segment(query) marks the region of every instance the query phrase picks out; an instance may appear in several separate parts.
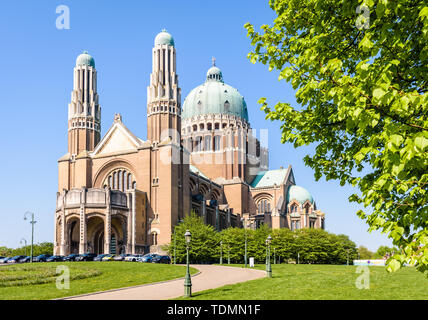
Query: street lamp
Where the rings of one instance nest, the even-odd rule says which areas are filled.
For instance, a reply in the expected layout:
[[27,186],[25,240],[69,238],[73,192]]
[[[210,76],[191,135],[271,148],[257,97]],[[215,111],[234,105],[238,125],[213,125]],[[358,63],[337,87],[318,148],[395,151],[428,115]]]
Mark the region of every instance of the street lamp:
[[266,267],[267,277],[272,277],[272,272],[270,260],[270,247],[272,239],[273,238],[269,235],[267,239],[266,240],[267,252],[266,263]]
[[347,265],[349,265],[349,249],[347,249]]
[[230,266],[230,244],[228,244],[228,263]]
[[220,264],[221,266],[223,261],[222,256],[222,245],[223,243],[221,239],[220,244],[220,252],[221,250],[220,255]]
[[184,236],[185,236],[186,245],[187,259],[187,264],[185,280],[184,284],[185,292],[185,297],[191,297],[191,289],[192,285],[191,280],[189,266],[189,247],[191,239],[191,232],[188,230],[187,230]]
[[274,264],[276,264],[276,249],[274,246]]
[[26,239],[22,238],[20,241],[21,245],[24,241],[25,255],[26,257],[27,254],[27,250],[26,245],[27,247],[27,243]]
[[243,222],[245,234],[245,251],[244,258],[245,268],[247,268],[247,229],[250,225],[249,221],[246,225],[244,222],[245,222],[245,218],[242,218],[241,221]]
[[33,248],[34,230],[34,224],[38,221],[34,221],[34,213],[27,211],[24,215],[24,220],[27,220],[27,214],[31,214],[31,219],[30,223],[32,224],[32,228],[31,243],[31,254],[30,263],[34,262],[33,261]]

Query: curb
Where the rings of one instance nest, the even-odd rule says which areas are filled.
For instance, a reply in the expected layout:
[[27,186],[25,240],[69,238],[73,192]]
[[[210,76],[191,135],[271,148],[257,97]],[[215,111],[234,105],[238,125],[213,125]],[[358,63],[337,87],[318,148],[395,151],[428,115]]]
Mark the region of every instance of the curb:
[[[166,283],[183,279],[184,281],[185,277],[179,277],[181,278],[176,278],[174,279],[157,282],[150,283],[139,285],[114,289],[107,290],[103,291],[100,291],[89,293],[78,295],[64,297],[53,299],[50,300],[66,300],[68,299],[81,297],[99,294],[103,294],[103,293],[120,291],[128,289],[143,287],[153,285],[159,284]],[[199,271],[195,274],[191,276],[193,277],[198,276],[203,272]]]

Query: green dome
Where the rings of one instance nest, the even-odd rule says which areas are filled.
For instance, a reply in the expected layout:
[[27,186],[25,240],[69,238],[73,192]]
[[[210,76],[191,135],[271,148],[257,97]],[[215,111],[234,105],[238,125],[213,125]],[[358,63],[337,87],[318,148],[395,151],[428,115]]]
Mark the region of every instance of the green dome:
[[310,203],[314,203],[313,198],[309,192],[304,188],[299,186],[293,185],[289,187],[287,195],[287,203],[288,203],[293,200],[297,200],[298,202],[302,204],[308,200],[309,200]]
[[196,115],[209,114],[228,114],[237,116],[244,119],[248,122],[248,113],[246,103],[242,95],[238,91],[238,90],[224,83],[221,70],[218,67],[214,66],[207,71],[207,78],[205,83],[193,89],[187,96],[184,101],[183,106],[182,119],[190,118]]
[[87,53],[89,52],[85,51],[77,57],[76,62],[76,66],[80,66],[85,65],[91,66],[95,68],[95,62],[92,56]]
[[163,45],[165,44],[170,46],[174,46],[174,40],[172,36],[164,29],[155,37],[155,46],[158,45]]

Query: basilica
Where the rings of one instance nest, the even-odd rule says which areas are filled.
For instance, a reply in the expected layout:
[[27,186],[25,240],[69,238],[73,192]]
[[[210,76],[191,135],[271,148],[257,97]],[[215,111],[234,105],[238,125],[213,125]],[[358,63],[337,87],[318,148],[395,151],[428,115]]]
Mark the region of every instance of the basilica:
[[268,170],[268,150],[262,146],[250,124],[245,100],[238,90],[224,82],[222,71],[214,63],[207,72],[205,81],[189,93],[182,103],[177,66],[176,49],[173,37],[164,29],[155,38],[152,54],[152,71],[147,92],[147,140],[138,139],[124,124],[121,114],[117,113],[110,128],[101,137],[101,110],[97,88],[97,74],[94,58],[86,52],[78,56],[73,72],[74,78],[71,101],[68,107],[68,152],[58,160],[58,190],[56,200],[54,248],[55,254],[66,255],[72,253],[132,253],[162,252],[162,245],[169,243],[175,226],[192,211],[218,230],[230,227],[255,228],[265,224],[272,228],[324,228],[325,214],[317,208],[315,201],[309,192],[296,184],[291,166]]

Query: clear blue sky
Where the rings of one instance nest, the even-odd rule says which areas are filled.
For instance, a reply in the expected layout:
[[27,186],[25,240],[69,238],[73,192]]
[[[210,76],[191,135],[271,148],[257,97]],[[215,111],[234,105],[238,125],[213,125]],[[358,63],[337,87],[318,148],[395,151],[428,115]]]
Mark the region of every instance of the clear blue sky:
[[[292,165],[297,183],[311,192],[319,208],[326,213],[326,228],[329,232],[346,234],[359,245],[375,250],[381,245],[392,245],[386,236],[378,232],[368,233],[368,226],[355,215],[360,206],[348,202],[348,197],[355,191],[349,186],[341,187],[337,181],[315,181],[312,170],[304,165],[302,158],[312,148],[298,149],[280,143],[280,124],[267,121],[256,100],[266,96],[270,102],[284,101],[296,105],[293,88],[285,82],[278,82],[278,72],[269,72],[264,65],[252,65],[246,57],[251,48],[243,25],[248,21],[258,26],[272,23],[275,14],[268,6],[268,1],[229,0],[205,1],[178,1],[174,0],[154,1],[64,1],[0,1],[0,102],[2,123],[0,127],[1,172],[0,181],[0,246],[18,247],[21,238],[31,239],[31,225],[22,218],[27,209],[36,213],[35,242],[53,241],[54,215],[57,186],[57,159],[67,152],[67,107],[71,97],[73,69],[76,57],[85,49],[94,56],[98,73],[98,90],[102,112],[102,134],[106,133],[113,121],[114,113],[121,112],[125,126],[142,139],[146,139],[146,90],[151,70],[151,52],[155,35],[164,27],[174,36],[177,53],[177,65],[183,100],[190,90],[203,82],[213,56],[217,58],[217,66],[221,68],[225,82],[237,88],[246,99],[251,124],[254,129],[269,129],[270,169]],[[59,5],[67,5],[70,9],[70,30],[58,30],[55,23],[58,16],[55,9]]]

